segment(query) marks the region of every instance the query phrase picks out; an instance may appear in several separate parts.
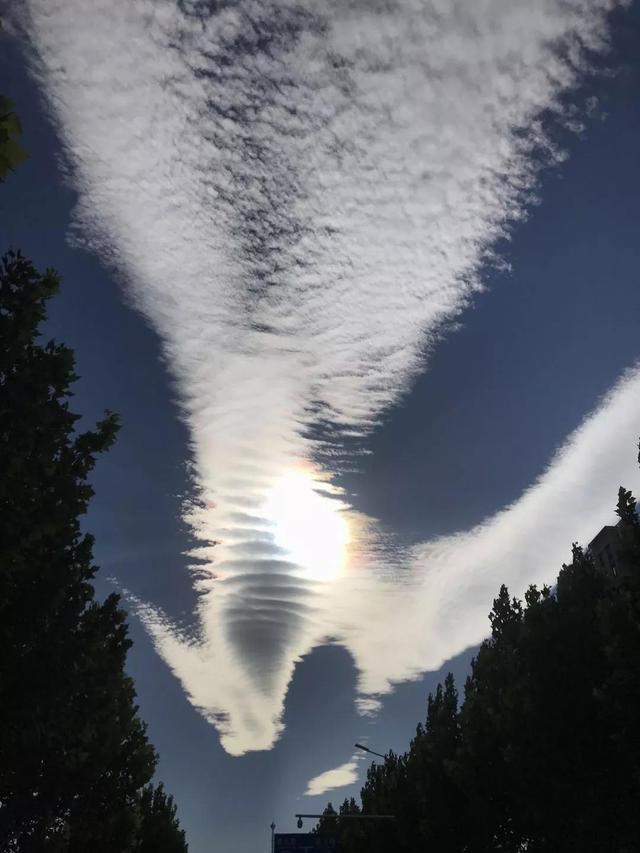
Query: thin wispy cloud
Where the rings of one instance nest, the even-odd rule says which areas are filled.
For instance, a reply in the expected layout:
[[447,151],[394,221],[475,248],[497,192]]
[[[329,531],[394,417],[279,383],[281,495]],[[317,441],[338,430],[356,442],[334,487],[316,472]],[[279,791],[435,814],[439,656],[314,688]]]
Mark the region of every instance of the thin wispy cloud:
[[166,0],[28,0],[21,23],[34,46],[34,65],[61,131],[79,198],[72,233],[118,271],[128,297],[158,332],[191,434],[196,499],[184,512],[197,540],[192,581],[200,591],[196,633],[183,631],[149,602],[140,611],[159,651],[181,682],[191,702],[216,726],[228,752],[271,748],[280,733],[285,694],[297,660],[329,636],[351,651],[359,671],[360,708],[370,712],[392,684],[414,676],[482,637],[488,600],[503,579],[518,589],[548,574],[566,554],[567,536],[588,538],[610,508],[605,499],[633,467],[627,452],[640,408],[638,376],[631,373],[561,451],[543,477],[515,504],[473,531],[425,545],[408,554],[381,547],[375,524],[358,513],[331,483],[347,436],[361,440],[410,387],[441,333],[481,286],[481,271],[495,244],[528,209],[541,164],[560,158],[545,130],[549,122],[568,120],[564,99],[581,77],[588,52],[603,48],[611,0],[488,0],[481,2],[258,2],[175,4]]
[[355,783],[358,779],[358,760],[354,757],[349,761],[335,768],[324,772],[316,776],[309,781],[305,792],[305,796],[318,796],[332,790],[341,788]]

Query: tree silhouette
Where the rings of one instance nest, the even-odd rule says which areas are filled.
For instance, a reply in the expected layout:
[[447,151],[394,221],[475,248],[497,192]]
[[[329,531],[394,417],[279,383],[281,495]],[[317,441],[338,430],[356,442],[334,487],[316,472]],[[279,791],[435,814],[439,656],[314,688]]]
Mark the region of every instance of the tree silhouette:
[[149,785],[144,788],[140,797],[141,822],[139,832],[141,842],[136,849],[136,853],[184,853],[186,847],[184,831],[180,830],[176,815],[177,809],[172,797],[164,792],[163,785],[161,784],[156,787]]
[[436,850],[440,853],[523,853],[632,853],[640,840],[640,664],[640,526],[632,493],[621,487],[618,497],[618,533],[630,571],[617,578],[598,569],[590,553],[574,544],[571,563],[562,567],[554,589],[530,587],[522,601],[510,597],[507,587],[501,587],[489,617],[491,633],[472,662],[460,710],[452,676],[428,698],[426,724],[420,724],[404,756],[389,755],[381,765],[372,764],[361,794],[363,814],[381,810],[395,814],[398,821],[383,828],[367,827],[368,838],[352,841],[342,835],[345,853]]
[[13,171],[20,163],[27,159],[27,153],[18,141],[22,134],[22,129],[18,114],[13,110],[14,104],[10,99],[0,95],[0,183],[5,180],[9,172]]
[[[134,686],[124,669],[129,642],[125,617],[115,594],[100,603],[95,600],[92,582],[96,569],[92,561],[93,537],[81,531],[80,521],[94,492],[87,480],[98,454],[110,448],[118,428],[117,418],[108,412],[92,431],[77,432],[79,416],[70,411],[71,386],[75,379],[73,351],[61,344],[39,342],[39,327],[46,315],[46,302],[58,291],[59,277],[50,269],[42,276],[22,254],[9,252],[0,263],[0,559],[0,849],[10,851],[133,851],[139,848],[145,828],[153,824],[143,789],[152,776],[157,759],[137,712]],[[175,823],[175,811],[165,808],[168,824]],[[153,849],[187,850],[184,844]],[[156,812],[164,801],[157,794]]]

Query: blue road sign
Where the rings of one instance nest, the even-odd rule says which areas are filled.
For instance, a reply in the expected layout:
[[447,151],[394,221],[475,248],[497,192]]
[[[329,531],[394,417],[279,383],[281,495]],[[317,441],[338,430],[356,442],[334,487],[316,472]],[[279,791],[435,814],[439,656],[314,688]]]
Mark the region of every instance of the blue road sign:
[[337,839],[333,836],[318,835],[310,833],[275,833],[274,853],[291,853],[296,850],[296,853],[338,853]]

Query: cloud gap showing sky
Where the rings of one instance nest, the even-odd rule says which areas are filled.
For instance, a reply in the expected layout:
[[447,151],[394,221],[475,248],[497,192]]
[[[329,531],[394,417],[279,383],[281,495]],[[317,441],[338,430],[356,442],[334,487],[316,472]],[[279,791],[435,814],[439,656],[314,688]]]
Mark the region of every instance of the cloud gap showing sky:
[[281,732],[284,702],[295,664],[328,638],[350,650],[358,671],[358,708],[370,714],[394,684],[414,678],[483,638],[489,601],[504,580],[518,593],[529,583],[544,581],[567,555],[570,539],[586,541],[610,515],[611,496],[620,482],[631,482],[640,399],[640,373],[632,366],[520,499],[476,528],[407,550],[393,544],[332,482],[347,442],[366,446],[366,436],[408,391],[442,333],[482,287],[482,270],[495,245],[528,210],[541,164],[561,161],[547,128],[576,121],[570,96],[588,70],[589,56],[606,48],[607,14],[621,4],[608,0],[446,0],[184,3],[159,0],[29,0],[16,27],[25,31],[32,45],[32,63],[64,142],[71,180],[79,194],[70,238],[94,251],[117,272],[127,297],[157,331],[190,433],[195,500],[183,510],[196,540],[189,579],[200,592],[195,631],[183,628],[149,602],[138,608],[158,652],[179,679],[190,702],[215,726],[228,753],[272,748]]

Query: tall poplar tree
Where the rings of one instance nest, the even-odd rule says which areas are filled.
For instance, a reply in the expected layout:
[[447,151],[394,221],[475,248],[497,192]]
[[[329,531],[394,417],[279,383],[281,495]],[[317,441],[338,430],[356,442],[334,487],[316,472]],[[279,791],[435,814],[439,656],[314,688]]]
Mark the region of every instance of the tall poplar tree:
[[98,455],[112,446],[118,427],[117,417],[108,412],[93,430],[77,431],[79,417],[70,408],[75,371],[73,351],[61,344],[41,342],[39,328],[46,317],[46,302],[59,290],[59,277],[49,269],[42,276],[22,254],[10,252],[0,261],[0,850],[125,853],[140,849],[151,815],[166,810],[165,839],[182,840],[182,845],[154,847],[158,852],[187,850],[170,801],[142,793],[154,773],[156,757],[137,712],[133,682],[124,669],[129,642],[125,615],[115,594],[96,602],[92,581],[97,571],[92,559],[93,537],[81,530],[80,521],[94,492],[88,480]]
[[555,587],[529,588],[522,601],[511,597],[502,585],[489,616],[490,633],[473,660],[460,711],[451,676],[429,697],[426,724],[420,724],[407,752],[402,756],[389,755],[381,765],[372,764],[361,793],[363,815],[383,811],[396,815],[396,821],[382,826],[366,824],[366,838],[349,838],[337,817],[333,819],[345,853],[392,853],[427,850],[444,853],[631,853],[639,849],[640,831],[640,635],[640,523],[633,494],[621,486],[616,511],[620,519],[616,532],[621,570],[615,575],[600,569],[589,552],[574,544],[571,563],[562,567]]

